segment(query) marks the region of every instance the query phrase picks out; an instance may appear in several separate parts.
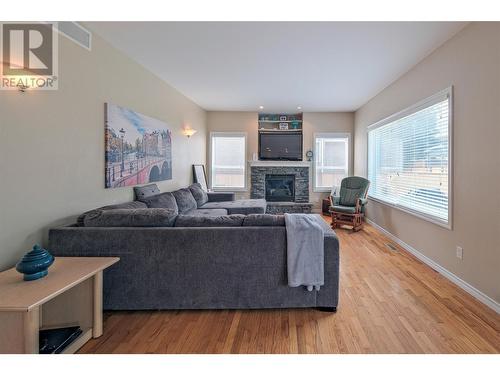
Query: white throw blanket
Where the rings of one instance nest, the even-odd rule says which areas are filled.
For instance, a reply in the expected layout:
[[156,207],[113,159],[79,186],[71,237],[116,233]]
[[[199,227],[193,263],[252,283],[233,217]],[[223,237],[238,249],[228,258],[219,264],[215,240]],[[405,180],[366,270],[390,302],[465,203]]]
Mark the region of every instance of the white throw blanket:
[[306,286],[309,291],[315,290],[319,290],[320,286],[324,285],[324,232],[314,215],[302,214],[288,214],[284,213],[287,237],[287,257],[288,285],[291,287]]

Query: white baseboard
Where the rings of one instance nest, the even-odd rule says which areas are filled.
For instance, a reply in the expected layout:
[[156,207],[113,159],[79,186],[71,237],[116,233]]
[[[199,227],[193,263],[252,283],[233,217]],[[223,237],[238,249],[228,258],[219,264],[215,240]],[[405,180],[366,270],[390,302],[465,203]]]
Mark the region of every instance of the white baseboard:
[[500,314],[500,303],[496,301],[460,278],[428,257],[423,254],[394,235],[368,218],[365,218],[366,222],[373,226],[376,229],[384,234],[403,248],[420,260],[438,272],[449,280],[474,297],[495,311],[495,312]]

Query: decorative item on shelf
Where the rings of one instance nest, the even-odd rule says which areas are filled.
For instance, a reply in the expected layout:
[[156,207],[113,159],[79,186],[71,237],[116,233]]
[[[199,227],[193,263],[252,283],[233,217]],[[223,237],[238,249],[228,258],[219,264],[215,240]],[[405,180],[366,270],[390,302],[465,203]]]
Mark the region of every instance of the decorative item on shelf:
[[36,244],[31,251],[24,255],[22,259],[18,262],[16,266],[16,270],[24,275],[24,280],[29,281],[38,279],[42,278],[48,274],[48,269],[54,261],[54,257],[46,250],[37,244]]
[[299,122],[294,120],[294,122],[293,120],[291,124],[292,128],[293,129],[298,129],[299,127]]
[[312,150],[308,150],[306,153],[306,156],[308,161],[312,161],[313,156],[313,152]]
[[288,123],[282,123],[284,122],[280,123],[279,124],[279,129],[282,130],[288,130]]
[[287,116],[286,115],[282,115],[281,117],[280,115],[279,121],[287,121]]

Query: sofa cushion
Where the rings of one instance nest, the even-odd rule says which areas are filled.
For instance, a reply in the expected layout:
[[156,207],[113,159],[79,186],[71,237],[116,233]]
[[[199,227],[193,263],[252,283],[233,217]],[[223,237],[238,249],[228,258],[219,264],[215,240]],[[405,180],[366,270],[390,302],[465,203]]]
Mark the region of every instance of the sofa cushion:
[[244,218],[243,226],[285,226],[285,221],[283,215],[261,214],[249,214]]
[[84,216],[83,221],[85,227],[172,227],[177,216],[175,210],[160,208],[139,208],[137,209],[121,209],[99,210],[93,210]]
[[147,198],[154,195],[160,194],[160,190],[156,184],[148,184],[150,185],[141,186],[137,186],[132,189],[134,189],[135,197],[136,200],[139,200],[143,198]]
[[235,193],[233,192],[208,192],[207,194],[208,198],[208,202],[215,202],[230,201],[234,201],[235,199]]
[[197,183],[195,183],[191,185],[190,184],[189,188],[197,204],[197,207],[201,207],[204,204],[208,202],[208,194],[202,189],[201,184]]
[[155,195],[145,198],[141,198],[140,201],[146,204],[148,208],[162,208],[174,210],[177,214],[179,211],[176,200],[172,193],[168,192]]
[[228,215],[228,211],[225,209],[193,209],[180,214],[180,215],[193,216],[203,216],[205,217],[210,216],[219,216]]
[[77,219],[77,226],[84,226],[84,218],[86,215],[95,211],[105,210],[120,209],[132,209],[147,208],[147,205],[145,203],[138,201],[132,201],[130,202],[125,202],[125,203],[109,205],[105,206],[89,211],[86,212],[80,215]]
[[236,215],[209,216],[201,216],[179,215],[175,223],[175,227],[238,227],[242,225],[245,215],[240,215],[236,214]]
[[331,206],[329,210],[331,212],[336,212],[354,214],[356,211],[356,207],[347,206],[337,205],[333,205],[335,206]]
[[264,214],[266,210],[267,204],[264,199],[245,199],[241,200],[232,201],[224,202],[209,202],[204,204],[200,208],[204,209],[208,209],[217,208],[227,209],[229,214],[242,214],[246,215],[251,214]]
[[172,192],[172,194],[175,198],[178,207],[179,213],[183,213],[192,209],[196,209],[198,207],[197,203],[192,194],[189,188],[183,188]]

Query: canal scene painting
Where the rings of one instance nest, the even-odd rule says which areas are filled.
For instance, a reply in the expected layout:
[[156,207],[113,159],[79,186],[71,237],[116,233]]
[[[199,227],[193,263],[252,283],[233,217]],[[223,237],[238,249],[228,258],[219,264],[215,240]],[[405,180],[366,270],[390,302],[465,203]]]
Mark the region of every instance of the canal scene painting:
[[137,185],[164,180],[172,180],[172,134],[165,123],[161,121],[113,104],[106,103],[105,136],[105,188],[112,188]]

